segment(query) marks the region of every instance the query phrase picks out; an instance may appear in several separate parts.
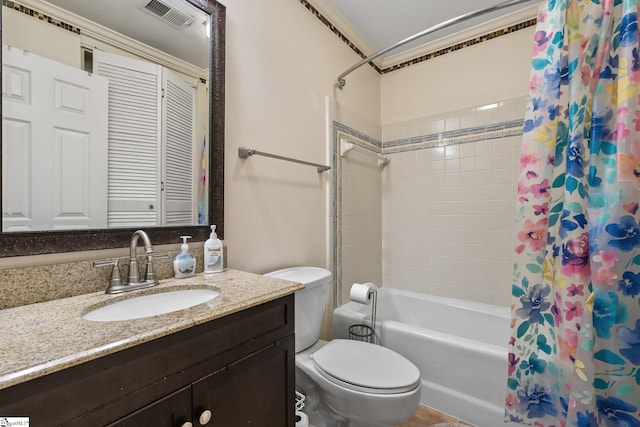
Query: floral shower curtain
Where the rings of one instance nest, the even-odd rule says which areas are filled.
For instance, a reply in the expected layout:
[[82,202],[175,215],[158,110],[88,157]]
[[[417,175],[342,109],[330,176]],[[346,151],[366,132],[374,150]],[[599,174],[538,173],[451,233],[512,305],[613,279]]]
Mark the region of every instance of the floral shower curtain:
[[548,4],[540,10],[535,36],[528,104],[526,111],[518,189],[516,262],[514,266],[512,320],[509,347],[505,420],[534,426],[640,426],[640,108],[640,60],[638,54],[638,6],[635,0],[548,0]]

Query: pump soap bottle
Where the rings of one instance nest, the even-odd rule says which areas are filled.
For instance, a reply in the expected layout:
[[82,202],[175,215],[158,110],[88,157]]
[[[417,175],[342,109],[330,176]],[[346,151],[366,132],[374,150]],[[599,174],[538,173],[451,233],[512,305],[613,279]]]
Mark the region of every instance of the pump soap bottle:
[[187,240],[191,238],[191,236],[181,236],[181,239],[183,239],[183,243],[181,246],[181,251],[176,257],[173,264],[174,264],[175,278],[179,279],[193,276],[195,273],[196,264],[196,260],[194,256],[189,252],[189,246]]
[[222,272],[224,268],[223,255],[223,245],[221,240],[217,238],[216,229],[216,225],[211,225],[211,231],[210,238],[204,243],[204,273],[209,274]]

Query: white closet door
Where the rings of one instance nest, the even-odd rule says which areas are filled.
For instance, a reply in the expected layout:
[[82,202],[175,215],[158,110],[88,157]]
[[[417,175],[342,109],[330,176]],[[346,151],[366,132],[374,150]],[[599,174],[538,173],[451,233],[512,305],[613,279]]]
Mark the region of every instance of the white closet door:
[[196,220],[194,216],[195,208],[194,202],[195,186],[196,181],[194,173],[195,155],[195,88],[164,67],[163,72],[163,135],[164,170],[163,215],[166,225],[194,225]]
[[3,45],[3,231],[14,231],[101,228],[106,227],[107,163],[107,80],[22,50]]
[[161,138],[160,130],[161,110],[160,96],[161,74],[159,65],[94,50],[94,72],[109,79],[109,132],[108,227],[156,226],[161,224],[160,212],[161,154],[160,148]]

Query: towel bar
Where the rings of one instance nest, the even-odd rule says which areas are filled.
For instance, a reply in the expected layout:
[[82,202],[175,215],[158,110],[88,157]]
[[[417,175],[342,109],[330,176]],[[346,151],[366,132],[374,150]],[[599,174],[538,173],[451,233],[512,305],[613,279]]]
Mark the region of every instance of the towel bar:
[[317,168],[318,173],[324,172],[330,169],[330,166],[323,165],[315,163],[305,161],[282,156],[263,152],[257,150],[251,149],[244,147],[239,147],[238,152],[239,158],[246,159],[253,155],[257,155],[288,161],[306,165],[313,166]]

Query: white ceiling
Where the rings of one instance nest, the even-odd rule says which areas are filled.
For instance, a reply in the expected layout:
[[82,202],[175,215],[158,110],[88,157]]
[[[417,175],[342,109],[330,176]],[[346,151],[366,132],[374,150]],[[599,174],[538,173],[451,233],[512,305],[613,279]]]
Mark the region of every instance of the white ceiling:
[[[377,51],[382,49],[440,23],[467,13],[494,6],[505,0],[330,0],[335,7]],[[382,57],[385,58],[424,44],[479,25],[506,15],[532,7],[540,3],[540,0],[530,0],[523,3],[493,12],[435,32],[387,53]]]
[[160,19],[143,8],[150,0],[47,0],[47,2],[135,39],[205,69],[209,67],[209,42],[207,34],[208,15],[199,9],[182,0],[161,0],[165,3],[193,17],[195,21],[186,28],[178,29]]

